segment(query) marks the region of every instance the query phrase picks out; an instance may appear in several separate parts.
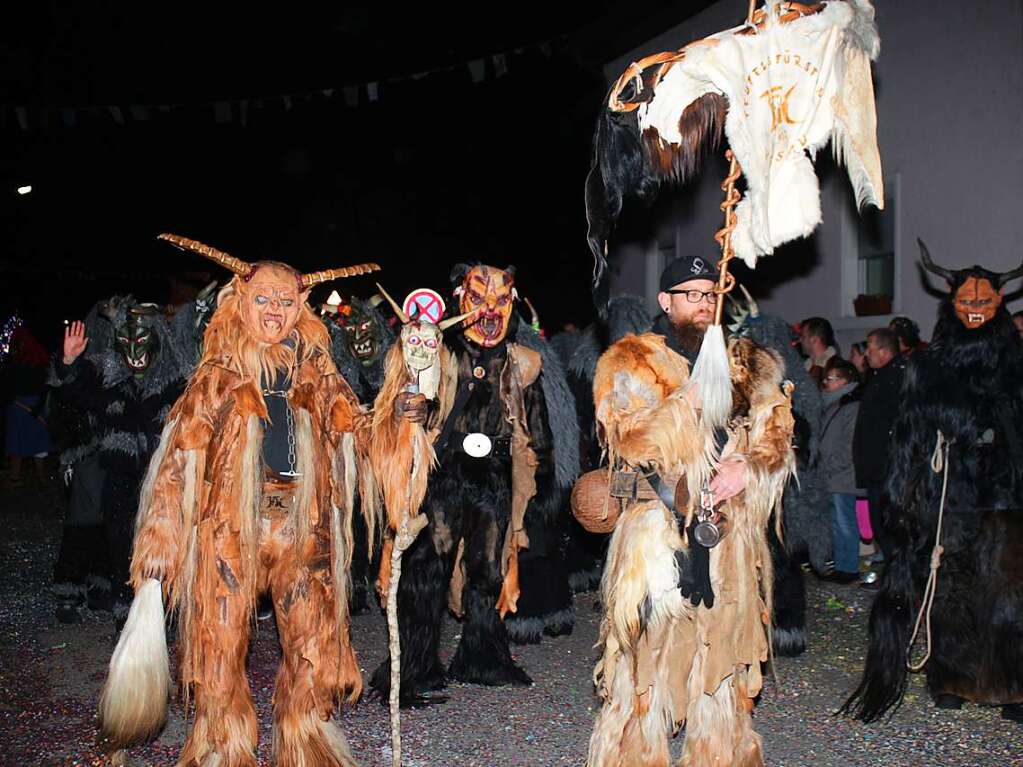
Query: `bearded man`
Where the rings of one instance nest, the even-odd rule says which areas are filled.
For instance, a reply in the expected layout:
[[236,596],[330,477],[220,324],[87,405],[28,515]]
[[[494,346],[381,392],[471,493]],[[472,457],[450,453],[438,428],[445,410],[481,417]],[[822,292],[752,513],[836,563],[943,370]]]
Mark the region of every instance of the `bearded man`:
[[[474,317],[450,347],[452,363],[445,371],[439,390],[449,393],[427,421],[439,464],[432,475],[423,508],[430,524],[405,553],[404,570],[398,593],[403,705],[443,700],[430,694],[445,687],[448,679],[485,685],[530,684],[530,676],[512,660],[504,617],[526,608],[528,594],[541,591],[534,614],[542,630],[563,631],[566,620],[553,605],[571,608],[566,574],[552,582],[540,561],[527,565],[526,554],[543,551],[542,562],[553,556],[543,530],[563,506],[562,501],[578,470],[578,431],[570,394],[555,355],[529,348],[540,341],[526,338],[513,309],[517,296],[514,268],[459,264],[450,275],[460,314],[474,312]],[[460,641],[446,672],[438,656],[441,626],[446,607],[463,619]],[[371,685],[387,699],[390,665],[386,659],[373,675]]]
[[706,258],[688,257],[671,262],[662,274],[658,299],[662,312],[652,333],[627,336],[611,346],[598,363],[593,392],[599,429],[612,461],[607,515],[619,514],[610,543],[603,583],[602,655],[594,674],[603,702],[590,742],[587,767],[658,767],[669,763],[668,737],[685,723],[686,739],[681,764],[697,767],[720,765],[751,767],[763,765],[760,737],[753,731],[750,713],[762,683],[760,664],[767,659],[771,598],[771,560],[765,530],[793,468],[791,384],[784,381],[781,357],[746,338],[728,341],[733,409],[726,427],[713,431],[700,422],[698,393],[689,384],[689,367],[713,318],[718,275]]
[[201,243],[172,235],[160,236],[179,247],[203,254],[236,274],[221,293],[206,331],[202,356],[185,392],[171,410],[142,487],[131,571],[136,597],[112,661],[100,704],[101,734],[115,750],[157,732],[165,718],[168,676],[162,595],[177,614],[180,682],[185,699],[195,701],[192,725],[178,763],[182,767],[255,767],[258,727],[245,667],[255,604],[261,593],[272,595],[283,653],[274,688],[273,753],[277,767],[354,765],[345,738],[332,718],[338,699],[353,701],[361,694],[361,675],[350,641],[346,598],[353,500],[357,482],[362,483],[363,514],[374,515],[367,473],[357,468],[369,442],[369,419],[331,360],[327,330],[306,303],[310,287],[319,282],[374,271],[373,264],[305,275],[280,262],[247,263]]

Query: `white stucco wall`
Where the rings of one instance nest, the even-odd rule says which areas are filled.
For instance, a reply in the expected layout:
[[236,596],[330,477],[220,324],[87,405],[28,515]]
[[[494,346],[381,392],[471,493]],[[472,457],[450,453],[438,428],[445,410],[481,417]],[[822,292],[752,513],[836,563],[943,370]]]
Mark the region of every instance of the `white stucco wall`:
[[[888,215],[896,216],[896,278],[894,311],[917,319],[926,338],[933,326],[937,300],[925,290],[918,267],[917,236],[924,238],[935,261],[952,268],[978,263],[995,270],[1011,269],[1023,260],[1023,3],[1018,0],[986,0],[980,4],[943,0],[875,0],[883,50],[875,68],[879,143],[888,194],[898,187],[898,203]],[[778,251],[777,259],[790,259],[789,263],[770,265],[766,261],[746,281],[762,295],[761,308],[794,321],[814,314],[831,319],[843,345],[863,337],[869,328],[887,324],[888,317],[854,318],[851,300],[856,292],[855,246],[858,222],[844,170],[835,168],[826,150],[819,158],[824,221],[814,237],[814,247]],[[712,236],[721,223],[719,186],[725,164],[715,158],[692,188],[673,196],[650,221],[649,240],[613,241],[611,254],[618,264],[611,283],[614,292],[644,290],[652,305],[657,276],[648,273],[659,268],[658,243],[677,242],[679,252],[716,252]],[[742,21],[746,3],[723,0],[604,68],[610,82],[632,61],[652,52],[676,48]],[[1009,308],[1023,308],[1023,300],[1015,299]]]

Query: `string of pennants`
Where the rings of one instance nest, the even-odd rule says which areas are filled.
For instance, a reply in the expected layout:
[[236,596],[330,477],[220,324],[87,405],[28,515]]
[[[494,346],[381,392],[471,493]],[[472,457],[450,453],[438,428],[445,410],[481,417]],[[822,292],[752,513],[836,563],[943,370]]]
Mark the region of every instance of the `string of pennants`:
[[3,106],[0,110],[0,128],[17,127],[23,132],[60,126],[73,129],[85,118],[92,120],[108,120],[119,126],[134,122],[145,122],[180,109],[208,111],[217,124],[239,123],[245,127],[251,110],[274,106],[289,111],[297,104],[342,100],[346,108],[355,108],[380,101],[381,86],[418,81],[440,73],[467,72],[471,83],[477,85],[489,79],[501,78],[509,73],[509,60],[528,51],[538,51],[548,60],[552,54],[552,41],[546,41],[458,63],[429,69],[411,75],[337,87],[266,96],[217,100],[198,104],[91,105],[86,107]]

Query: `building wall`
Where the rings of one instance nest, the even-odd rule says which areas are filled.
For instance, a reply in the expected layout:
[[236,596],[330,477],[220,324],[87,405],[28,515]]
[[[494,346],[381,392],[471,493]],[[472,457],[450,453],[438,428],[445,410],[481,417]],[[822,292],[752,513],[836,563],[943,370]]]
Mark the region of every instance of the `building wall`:
[[[927,338],[933,326],[938,298],[929,291],[918,267],[917,236],[925,240],[936,263],[955,268],[977,263],[998,271],[1013,268],[1023,260],[1023,4],[1018,0],[986,0],[982,3],[962,3],[949,0],[877,0],[876,5],[883,50],[875,66],[879,140],[887,195],[895,194],[896,204],[882,215],[895,217],[896,249],[894,313],[914,317]],[[844,169],[837,168],[827,149],[818,156],[824,221],[810,241],[784,247],[741,277],[759,298],[762,309],[795,321],[813,314],[830,318],[843,345],[862,338],[868,329],[887,324],[889,317],[855,317],[852,302],[857,292],[856,243],[860,224]],[[648,224],[628,226],[628,232],[612,241],[611,254],[618,264],[611,279],[613,291],[644,291],[654,309],[656,274],[672,242],[679,254],[716,251],[712,235],[721,223],[719,183],[725,172],[724,161],[716,157],[707,163],[703,174],[687,191],[669,193],[653,212],[629,213]],[[677,48],[742,21],[745,3],[723,0],[604,68],[610,82],[632,61],[652,52]],[[1013,299],[1009,309],[1023,308],[1023,300]],[[939,280],[930,290],[943,289]]]

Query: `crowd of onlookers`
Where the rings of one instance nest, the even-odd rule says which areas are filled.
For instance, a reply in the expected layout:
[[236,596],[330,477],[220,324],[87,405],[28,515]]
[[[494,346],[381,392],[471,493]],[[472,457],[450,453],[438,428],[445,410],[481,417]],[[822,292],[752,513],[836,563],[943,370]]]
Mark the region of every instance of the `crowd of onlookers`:
[[[831,500],[834,568],[823,577],[840,583],[850,583],[859,579],[864,588],[878,588],[877,565],[890,555],[890,545],[880,521],[884,510],[890,432],[897,414],[900,391],[907,359],[928,345],[921,339],[918,325],[911,319],[900,316],[893,319],[888,326],[871,330],[864,341],[851,344],[847,358],[841,357],[830,322],[817,316],[806,319],[796,326],[807,372],[822,387],[823,409],[816,461],[826,479]],[[860,575],[860,554],[864,549],[870,556],[870,567]],[[1023,334],[1023,316],[1019,316],[1017,324]]]

